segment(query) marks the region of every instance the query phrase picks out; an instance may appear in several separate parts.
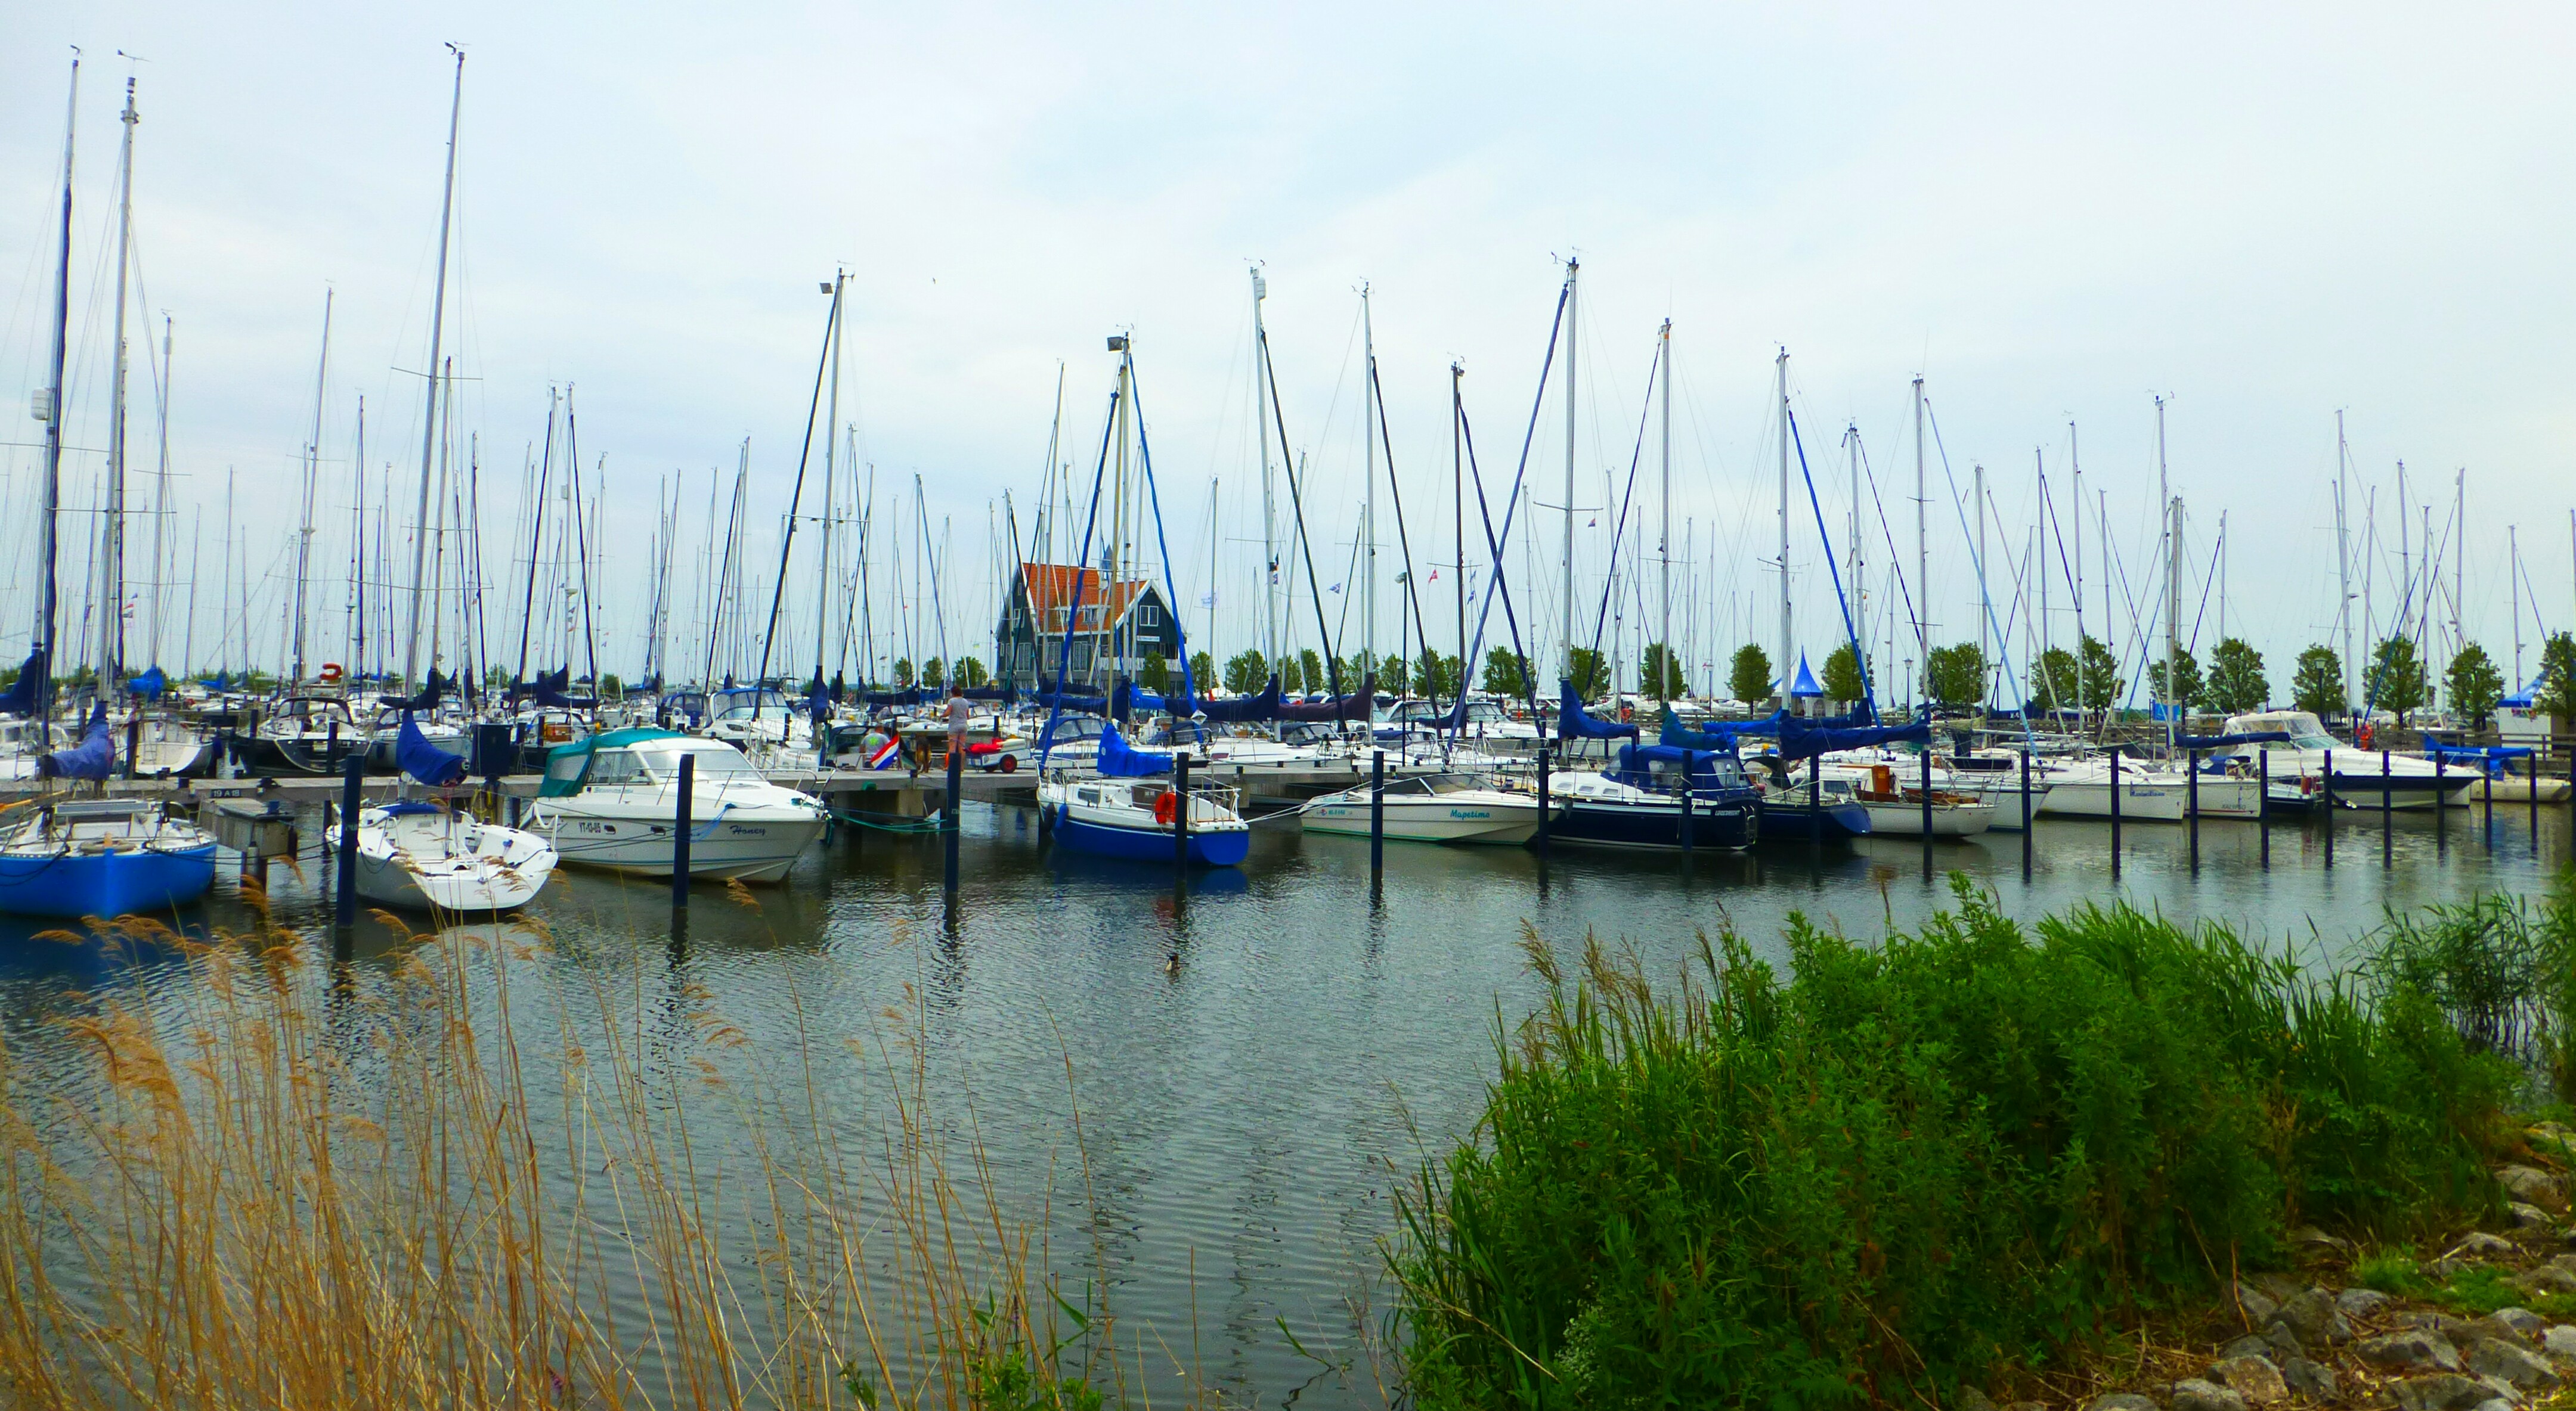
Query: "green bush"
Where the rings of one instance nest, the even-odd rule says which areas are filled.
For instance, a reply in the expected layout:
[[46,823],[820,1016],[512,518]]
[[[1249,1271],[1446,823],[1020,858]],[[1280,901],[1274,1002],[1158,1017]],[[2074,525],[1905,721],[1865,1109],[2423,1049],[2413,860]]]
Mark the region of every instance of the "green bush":
[[2371,1233],[2411,1231],[2494,1200],[2480,1160],[2513,1073],[2466,1043],[2432,1000],[2402,986],[2374,1004],[2351,982],[2316,979],[2214,927],[2193,931],[2125,907],[2081,907],[2024,931],[1959,880],[1958,910],[1873,948],[1792,918],[1786,984],[1730,934],[1701,953],[1703,975],[1663,995],[1591,944],[1574,982],[1533,935],[1532,961],[1551,988],[1543,1010],[1498,1044],[1501,1070],[1479,1129],[1400,1201],[1401,1231],[1389,1248],[1414,1395],[1424,1407],[1821,1404],[1942,1394],[2001,1360],[2039,1361],[2097,1336],[2122,1314],[2203,1294],[2233,1271],[2277,1260],[2282,1230],[2309,1220]]

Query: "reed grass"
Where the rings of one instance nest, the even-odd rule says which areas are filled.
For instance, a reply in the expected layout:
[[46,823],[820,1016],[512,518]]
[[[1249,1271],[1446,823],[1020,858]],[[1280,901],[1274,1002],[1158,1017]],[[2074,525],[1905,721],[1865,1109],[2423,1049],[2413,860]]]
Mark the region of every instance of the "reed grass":
[[1957,1385],[2007,1363],[2040,1365],[2103,1339],[2134,1314],[2207,1296],[2238,1272],[2281,1260],[2284,1232],[2306,1222],[2394,1238],[2494,1208],[2484,1164],[2517,1073],[2452,1023],[2442,1000],[2399,978],[2315,971],[2210,925],[2193,930],[2125,906],[2079,906],[2023,929],[1960,879],[1954,910],[1872,947],[1792,918],[1786,981],[1730,932],[1702,945],[1697,971],[1663,985],[1592,940],[1572,964],[1530,934],[1525,944],[1548,998],[1527,1022],[1495,1033],[1499,1072],[1477,1131],[1418,1172],[1387,1250],[1410,1391],[1421,1407],[1947,1403]]
[[[873,1038],[832,1053],[802,1024],[792,1051],[764,1055],[697,990],[558,949],[533,922],[412,937],[389,966],[318,960],[310,941],[268,930],[201,941],[128,919],[109,930],[187,970],[183,982],[130,986],[75,1007],[41,1074],[12,1049],[0,1062],[0,1401],[26,1407],[917,1407],[1087,1410],[1126,1400],[1128,1357],[1097,1298],[1067,1293],[1052,1271],[1043,1213],[1008,1210],[972,1127],[936,1103],[918,1007],[889,1009]],[[873,1067],[892,1099],[871,1116],[835,1102],[851,1063]]]

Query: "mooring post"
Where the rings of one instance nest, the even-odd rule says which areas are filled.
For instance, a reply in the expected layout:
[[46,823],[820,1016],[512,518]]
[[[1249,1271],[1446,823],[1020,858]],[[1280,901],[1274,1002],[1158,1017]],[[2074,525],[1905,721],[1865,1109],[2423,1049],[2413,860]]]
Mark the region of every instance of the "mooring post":
[[1538,814],[1536,829],[1532,840],[1535,850],[1541,858],[1546,857],[1549,849],[1550,791],[1550,754],[1543,735],[1536,753]]
[[2111,831],[2111,872],[2114,879],[2118,878],[2121,868],[2121,825],[2122,821],[2121,796],[2120,747],[2116,744],[2109,747],[2108,760],[2110,769],[2109,800]]
[[1691,774],[1692,755],[1685,751],[1680,792],[1680,847],[1685,871],[1692,865],[1696,830],[1695,815],[1695,803]]
[[2437,857],[2446,853],[2447,831],[2447,788],[2445,782],[2445,765],[2440,745],[2436,744],[2434,751],[2434,760],[2436,772],[2435,804]]
[[951,749],[946,752],[946,797],[943,810],[944,888],[952,903],[959,890],[959,860],[963,749]]
[[2485,846],[2491,853],[2493,846],[2493,765],[2491,761],[2482,771],[2482,810],[2483,816],[2482,829]]
[[362,804],[363,757],[353,754],[343,764],[343,787],[340,808],[340,834],[337,853],[335,924],[344,927],[353,924],[356,910],[356,866],[358,835]]
[[675,910],[685,909],[689,903],[691,863],[692,813],[695,775],[694,752],[683,752],[680,759],[677,781],[677,803],[673,838],[674,862],[672,877],[672,902]]
[[2187,753],[2187,810],[2189,815],[2187,823],[2189,864],[2195,873],[2199,864],[2199,839],[2198,774],[2199,754],[2195,748]]
[[2333,790],[2334,772],[2334,751],[2330,748],[2324,752],[2317,806],[2321,809],[2323,818],[2324,866],[2330,870],[2334,862],[2335,823]]
[[2539,855],[2539,786],[2542,776],[2542,764],[2540,748],[2535,748],[2531,756],[2528,784],[2526,792],[2532,856],[2536,859]]
[[1814,856],[1821,850],[1821,755],[1810,760],[1809,780],[1808,815],[1810,826],[1811,864]]
[[130,780],[138,776],[137,760],[139,751],[141,724],[141,714],[139,706],[127,722],[124,776]]
[[2383,749],[2381,753],[2380,785],[2383,832],[2383,868],[2393,868],[2393,800],[2391,790],[2391,751]]
[[1928,739],[1923,742],[1923,752],[1920,757],[1923,762],[1923,876],[1928,880],[1932,875],[1932,742]]
[[1370,795],[1370,859],[1372,889],[1381,885],[1383,873],[1385,752],[1381,749],[1372,751]]
[[2258,855],[2260,868],[2268,871],[2269,855],[2269,795],[2268,750],[2257,745],[2258,774]]
[[2022,836],[2022,868],[2026,882],[2032,875],[2034,855],[2034,821],[2031,798],[2031,755],[2026,745],[2020,753],[2020,801]]

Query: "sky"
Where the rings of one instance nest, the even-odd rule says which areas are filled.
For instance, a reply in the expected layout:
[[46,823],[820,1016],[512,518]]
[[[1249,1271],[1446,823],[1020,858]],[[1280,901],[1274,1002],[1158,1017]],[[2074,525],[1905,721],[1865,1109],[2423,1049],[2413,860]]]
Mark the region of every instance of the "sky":
[[[98,611],[88,573],[111,421],[118,109],[136,81],[129,506],[158,503],[158,334],[169,319],[168,515],[129,521],[129,627],[166,665],[276,664],[291,654],[296,551],[327,290],[332,313],[306,602],[308,663],[400,655],[455,42],[466,52],[444,352],[455,360],[454,488],[477,495],[492,658],[515,666],[523,601],[539,600],[530,657],[639,671],[654,598],[663,496],[679,497],[666,651],[674,676],[758,658],[837,268],[848,272],[834,496],[843,576],[869,511],[868,642],[826,635],[828,663],[990,652],[1003,566],[1032,532],[1052,442],[1083,517],[1115,369],[1104,338],[1132,334],[1174,599],[1220,658],[1265,641],[1260,450],[1252,417],[1250,271],[1255,265],[1315,572],[1283,550],[1282,629],[1390,652],[1417,630],[1394,582],[1412,553],[1424,632],[1456,647],[1449,367],[1454,361],[1497,526],[1528,434],[1526,507],[1502,553],[1517,620],[1543,658],[1562,647],[1566,479],[1562,366],[1531,416],[1568,255],[1578,260],[1574,637],[1632,660],[1669,612],[1696,680],[1779,633],[1779,352],[1796,421],[1788,573],[1795,648],[1818,662],[1843,638],[1846,600],[1881,672],[1910,673],[1918,611],[1935,645],[1978,636],[1975,466],[1986,468],[1989,625],[2019,675],[2039,637],[2072,640],[2075,537],[2083,541],[2084,628],[2132,652],[2159,610],[2156,402],[2164,396],[2166,481],[2183,503],[2183,624],[2204,655],[2223,627],[2264,651],[2277,696],[2301,647],[2337,636],[2336,413],[2345,421],[2355,635],[2423,607],[2425,522],[2436,544],[2435,655],[2463,634],[2511,665],[2518,542],[2524,663],[2576,614],[2569,344],[2576,15],[2557,7],[2166,6],[2150,14],[2041,7],[958,7],[265,7],[69,4],[21,8],[0,42],[0,372],[15,404],[46,383],[68,65],[80,46],[63,573],[67,639]],[[530,590],[527,471],[565,388],[576,410],[590,593],[547,540]],[[27,636],[41,424],[14,413],[0,455],[0,650]],[[772,670],[810,667],[822,605],[820,432],[808,464]],[[741,608],[718,634],[706,587],[742,464]],[[1361,288],[1366,285],[1388,433],[1372,478],[1362,441]],[[1671,495],[1648,377],[1663,321],[1673,323]],[[1917,566],[1912,378],[1928,399],[1922,569]],[[1365,620],[1356,542],[1375,481],[1378,613]],[[1866,462],[1858,587],[1851,578],[1851,428]],[[2042,571],[2031,551],[2041,469],[2055,509]],[[369,645],[354,643],[353,564],[367,582]],[[384,526],[353,554],[359,487]],[[1468,573],[1485,580],[1472,495]]]

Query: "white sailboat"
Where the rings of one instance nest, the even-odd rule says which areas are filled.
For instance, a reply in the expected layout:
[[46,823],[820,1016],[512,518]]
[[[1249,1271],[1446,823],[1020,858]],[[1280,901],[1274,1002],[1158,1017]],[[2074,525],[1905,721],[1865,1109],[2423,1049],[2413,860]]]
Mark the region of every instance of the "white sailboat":
[[[491,912],[513,909],[534,898],[557,864],[555,847],[535,834],[481,821],[439,802],[407,798],[362,811],[355,821],[355,883],[357,892],[378,905],[438,911]],[[438,430],[439,358],[464,54],[451,46],[456,66],[433,307],[419,498],[404,681],[417,681],[426,556]],[[406,715],[401,725],[396,759],[408,777],[438,788],[463,782],[464,761],[433,746]],[[326,841],[337,852],[350,822],[345,819],[326,831]]]

